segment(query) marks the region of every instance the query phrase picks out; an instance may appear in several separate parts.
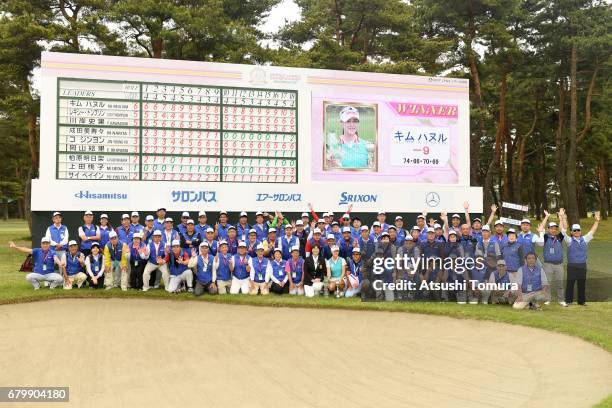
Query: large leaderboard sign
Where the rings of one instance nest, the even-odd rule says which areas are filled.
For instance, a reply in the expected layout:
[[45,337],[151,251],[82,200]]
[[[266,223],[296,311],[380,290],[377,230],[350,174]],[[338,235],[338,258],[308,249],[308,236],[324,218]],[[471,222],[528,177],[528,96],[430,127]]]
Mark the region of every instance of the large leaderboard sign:
[[96,211],[151,210],[162,206],[176,210],[263,210],[304,211],[309,201],[318,209],[340,211],[352,202],[358,212],[383,210],[401,212],[459,210],[467,198],[475,212],[480,211],[482,189],[469,186],[469,114],[468,81],[459,79],[180,61],[54,53],[42,54],[41,105],[41,177],[33,181],[32,210]]

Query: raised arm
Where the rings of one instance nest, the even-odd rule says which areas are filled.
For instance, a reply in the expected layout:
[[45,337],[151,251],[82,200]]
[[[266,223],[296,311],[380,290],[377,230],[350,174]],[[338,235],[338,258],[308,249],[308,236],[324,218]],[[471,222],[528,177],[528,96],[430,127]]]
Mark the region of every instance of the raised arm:
[[469,210],[469,202],[467,201],[466,200],[463,204],[464,211],[467,225],[470,226],[470,232],[471,230],[471,224],[472,226]]
[[494,220],[495,214],[498,208],[495,204],[492,204],[491,207],[491,212],[489,217],[486,223],[486,225],[490,225],[491,226]]
[[596,212],[595,217],[595,221],[590,230],[589,233],[592,237],[595,233],[598,227],[598,226],[600,219],[600,213],[598,212]]
[[18,246],[12,241],[10,241],[9,244],[9,248],[11,248],[23,253],[32,254],[33,252],[31,248],[24,247]]

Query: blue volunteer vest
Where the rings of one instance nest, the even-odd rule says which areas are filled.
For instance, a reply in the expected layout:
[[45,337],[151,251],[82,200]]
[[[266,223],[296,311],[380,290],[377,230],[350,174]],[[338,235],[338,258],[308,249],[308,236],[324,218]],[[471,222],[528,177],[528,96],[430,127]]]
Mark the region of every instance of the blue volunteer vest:
[[522,293],[536,292],[542,289],[541,274],[540,268],[536,265],[532,273],[526,265],[521,268],[522,272]]
[[228,223],[224,226],[220,224],[218,226],[218,239],[227,239],[228,237],[228,230],[231,225]]
[[125,227],[121,226],[117,228],[116,232],[118,236],[119,241],[125,243],[129,245],[131,243],[134,232],[134,231],[131,225],[126,230]]
[[229,263],[232,255],[228,253],[224,255],[220,253],[218,254],[219,260],[219,264],[217,270],[217,274],[216,276],[217,280],[227,281],[231,279],[231,273]]
[[99,226],[100,234],[100,238],[99,243],[101,247],[104,247],[109,241],[109,232],[112,230],[107,226]]
[[102,269],[103,259],[103,255],[99,254],[96,261],[93,255],[89,255],[90,264],[91,270],[94,276],[97,276]]
[[257,234],[257,240],[261,242],[265,240],[266,239],[268,234],[267,230],[267,226],[264,224],[262,225],[257,224],[253,225],[253,229],[255,229]]
[[349,259],[348,262],[349,270],[350,274],[357,277],[359,282],[363,281],[362,280],[362,272],[361,270],[363,265],[363,261],[361,261],[357,264],[352,260],[354,259]]
[[544,237],[544,244],[543,255],[545,263],[558,264],[564,263],[563,262],[562,240],[558,239],[558,236],[553,236],[546,234]]
[[[61,224],[59,228],[52,224],[49,228],[51,242],[52,241],[56,243],[60,243],[63,240],[66,235],[67,231],[67,227],[65,225]],[[67,244],[62,245],[62,250],[66,250],[67,248]]]
[[252,262],[254,270],[254,282],[261,283],[265,282],[266,271],[270,261],[268,258],[264,258],[260,259],[256,257],[252,258]]
[[202,255],[198,256],[197,261],[197,268],[196,277],[198,281],[204,284],[209,284],[212,280],[212,269],[214,258],[211,254],[207,254],[206,263]]
[[70,276],[72,276],[78,273],[83,271],[83,269],[79,261],[79,258],[81,254],[78,250],[77,252],[74,256],[69,253],[66,253],[66,273]]
[[532,241],[534,234],[530,232],[530,233],[523,235],[524,234],[519,234],[517,240],[522,246],[524,251],[524,254],[531,252],[535,253],[535,245]]
[[246,241],[248,239],[248,235],[250,228],[251,227],[247,224],[243,227],[239,222],[236,226],[237,233],[237,237],[242,241]]
[[509,275],[510,274],[506,273],[502,276],[500,276],[498,271],[496,269],[493,273],[496,285],[501,283],[504,284],[510,283],[509,279]]
[[[82,230],[86,237],[95,237],[97,231],[97,227],[96,226],[92,224],[91,227],[87,227],[86,225],[82,225]],[[81,244],[81,249],[91,249],[91,244],[95,241],[91,241],[87,240],[89,241],[82,241]]]
[[236,278],[241,280],[249,277],[249,273],[247,270],[248,262],[249,258],[246,254],[242,260],[241,259],[240,255],[237,254],[233,256],[234,271],[233,274]]
[[301,282],[302,277],[304,260],[300,257],[295,263],[292,259],[286,261],[289,266],[290,271],[291,275],[290,277],[295,285]]
[[286,260],[291,258],[291,249],[292,247],[297,245],[298,244],[298,240],[296,236],[292,235],[291,236],[288,241],[286,236],[283,236],[280,240],[282,246],[283,258],[284,259]]
[[165,258],[166,253],[164,245],[160,241],[159,247],[159,251],[155,251],[155,243],[150,241],[149,246],[149,256],[148,261],[152,263],[153,264],[157,265],[157,257]]
[[522,260],[520,259],[519,250],[522,246],[517,242],[511,243],[507,243],[502,249],[502,254],[508,271],[513,272],[518,270],[522,264]]
[[284,280],[286,275],[285,268],[285,260],[281,260],[280,262],[273,260],[272,262],[271,260],[272,272],[273,276],[279,281],[283,281]]
[[213,256],[215,256],[217,253],[218,247],[218,243],[215,239],[211,242],[210,243],[207,239],[206,241],[209,245],[209,254]]
[[[169,261],[168,266],[170,274],[170,275],[174,276],[178,276],[179,275],[188,269],[187,265],[181,264],[177,262],[177,258],[173,252],[170,252],[169,257]],[[179,255],[179,256],[182,260],[186,251],[182,250],[181,251]]]
[[582,235],[578,241],[572,237],[571,245],[568,246],[568,263],[575,264],[585,264],[587,261],[587,244]]
[[256,240],[255,242],[251,242],[251,241],[246,242],[247,248],[247,253],[251,258],[255,258],[257,256],[256,253],[256,248],[259,243],[260,242]]
[[140,257],[139,250],[146,247],[146,245],[142,242],[141,242],[138,248],[134,248],[133,243],[129,246],[130,257],[130,261],[134,266],[138,266],[140,262],[144,262],[146,261],[141,258]]
[[40,248],[36,248],[32,250],[32,254],[34,265],[33,272],[45,275],[54,272],[54,261],[55,251],[50,249],[45,252]]
[[201,225],[202,224],[198,224],[195,226],[195,230],[201,235],[202,239],[205,239],[206,235],[206,230],[211,227],[207,224]]
[[464,250],[464,256],[467,258],[473,259],[475,257],[475,253],[476,247],[478,241],[472,237],[470,236],[466,237],[462,236],[460,236],[458,241],[463,248]]
[[113,246],[111,242],[108,242],[106,246],[108,249],[110,254],[111,260],[112,261],[121,261],[122,254],[123,244],[120,240],[114,249]]

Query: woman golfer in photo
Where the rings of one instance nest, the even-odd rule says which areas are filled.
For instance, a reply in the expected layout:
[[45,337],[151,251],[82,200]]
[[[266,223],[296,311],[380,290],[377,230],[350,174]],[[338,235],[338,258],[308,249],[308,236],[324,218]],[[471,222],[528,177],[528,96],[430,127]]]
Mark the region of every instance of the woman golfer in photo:
[[338,137],[332,133],[327,135],[327,159],[329,167],[344,169],[357,169],[370,167],[368,150],[366,142],[359,137],[359,113],[358,109],[352,106],[346,106],[340,111],[339,119],[342,125],[342,134]]

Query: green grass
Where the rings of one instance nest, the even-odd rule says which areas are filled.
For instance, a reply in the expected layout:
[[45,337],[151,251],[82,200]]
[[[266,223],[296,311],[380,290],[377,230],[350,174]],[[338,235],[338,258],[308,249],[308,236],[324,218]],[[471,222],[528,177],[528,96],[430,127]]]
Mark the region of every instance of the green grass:
[[[201,301],[230,304],[283,307],[326,308],[354,310],[367,310],[397,312],[407,312],[434,315],[439,315],[463,319],[485,320],[533,327],[563,333],[581,338],[612,352],[612,302],[590,302],[587,308],[577,307],[563,308],[553,303],[540,312],[514,310],[510,307],[498,305],[459,305],[455,303],[417,302],[400,303],[370,302],[362,302],[358,299],[336,299],[332,297],[311,298],[273,295],[256,297],[242,295],[205,296],[198,298],[186,293],[177,295],[168,293],[162,290],[155,290],[144,293],[135,291],[122,292],[118,289],[107,290],[74,289],[70,291],[42,289],[35,292],[24,279],[25,274],[17,271],[25,255],[9,249],[6,243],[12,239],[20,245],[29,246],[27,224],[22,221],[0,222],[0,304],[6,304],[62,298],[111,298],[116,297],[127,298],[170,299],[184,301]],[[609,299],[610,270],[608,256],[611,247],[610,242],[599,242],[592,243],[590,255],[589,275],[603,278],[593,282],[609,282],[605,287]],[[595,406],[602,408],[612,406],[612,394]],[[609,232],[612,221],[601,224],[600,229]]]

